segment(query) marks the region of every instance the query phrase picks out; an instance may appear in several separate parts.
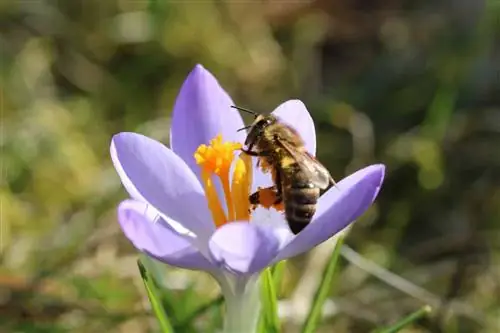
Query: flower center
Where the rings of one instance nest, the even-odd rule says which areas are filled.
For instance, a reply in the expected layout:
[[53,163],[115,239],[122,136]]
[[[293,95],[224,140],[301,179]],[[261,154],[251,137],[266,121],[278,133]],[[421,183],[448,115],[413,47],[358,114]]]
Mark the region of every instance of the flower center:
[[[230,221],[249,221],[249,193],[251,189],[252,179],[252,168],[251,157],[246,154],[242,153],[237,157],[235,162],[232,180],[230,180],[230,172],[231,166],[235,157],[235,151],[241,149],[241,144],[232,142],[223,142],[220,134],[210,141],[209,145],[200,145],[194,155],[196,161],[202,170],[201,175],[202,181],[210,210],[216,227],[219,227]],[[221,182],[227,209],[227,213],[224,209],[218,196],[214,182],[217,177]]]

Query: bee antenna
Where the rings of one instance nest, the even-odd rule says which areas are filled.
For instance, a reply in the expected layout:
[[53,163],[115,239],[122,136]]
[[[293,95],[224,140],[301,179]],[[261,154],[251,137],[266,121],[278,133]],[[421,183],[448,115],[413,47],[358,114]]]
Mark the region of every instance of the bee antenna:
[[259,114],[257,112],[244,108],[232,105],[231,107],[240,111],[243,111],[251,114],[255,117],[257,117]]
[[237,132],[241,132],[240,131],[248,129],[252,127],[252,125],[247,125],[249,126],[246,126],[237,130]]

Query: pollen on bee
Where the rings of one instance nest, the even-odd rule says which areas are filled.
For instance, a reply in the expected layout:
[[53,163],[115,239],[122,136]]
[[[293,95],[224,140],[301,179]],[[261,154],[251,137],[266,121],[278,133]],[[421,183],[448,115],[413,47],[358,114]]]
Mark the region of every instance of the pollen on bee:
[[282,164],[282,168],[285,168],[290,166],[296,163],[296,160],[290,157],[284,157],[281,162]]
[[266,173],[272,171],[274,169],[272,165],[268,163],[267,159],[261,158],[259,160],[259,166],[262,171],[262,172]]
[[[284,207],[283,202],[276,204],[277,198],[278,200],[276,189],[273,187],[270,187],[266,188],[258,188],[257,192],[258,200],[258,205],[262,206],[262,207],[267,209],[271,208],[271,207],[276,209],[278,211],[284,211]],[[256,208],[255,204],[253,208]]]

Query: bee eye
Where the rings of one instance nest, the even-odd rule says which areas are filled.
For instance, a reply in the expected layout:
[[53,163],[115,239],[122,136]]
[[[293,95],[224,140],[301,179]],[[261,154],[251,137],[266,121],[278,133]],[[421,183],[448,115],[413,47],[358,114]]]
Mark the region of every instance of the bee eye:
[[260,127],[265,127],[271,124],[273,122],[269,119],[262,119],[262,120],[258,122],[257,126]]

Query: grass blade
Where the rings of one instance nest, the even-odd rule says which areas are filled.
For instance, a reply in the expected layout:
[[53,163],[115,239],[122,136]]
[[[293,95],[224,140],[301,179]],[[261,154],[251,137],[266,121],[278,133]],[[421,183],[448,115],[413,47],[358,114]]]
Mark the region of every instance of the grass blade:
[[220,296],[205,304],[200,306],[191,313],[184,319],[182,320],[180,324],[176,326],[181,331],[182,331],[187,327],[191,325],[197,318],[215,309],[220,307],[224,300],[222,296]]
[[340,251],[343,244],[343,238],[341,235],[337,240],[336,244],[329,261],[326,266],[323,275],[321,282],[317,291],[312,305],[305,323],[302,329],[302,333],[311,333],[315,332],[318,321],[321,319],[322,311],[324,303],[329,295],[331,286],[333,281],[335,271],[338,261],[340,255]]
[[145,288],[153,310],[158,321],[162,332],[165,333],[172,333],[174,332],[171,324],[162,305],[161,299],[162,298],[158,296],[158,292],[152,277],[140,260],[137,261],[140,273],[145,286]]
[[261,296],[262,306],[261,317],[259,325],[259,331],[261,332],[278,333],[280,330],[280,323],[277,311],[277,299],[275,289],[275,282],[271,273],[271,269],[267,268],[261,275]]
[[272,271],[272,275],[274,283],[274,287],[276,291],[276,295],[279,296],[281,289],[281,285],[286,265],[286,260],[283,260],[274,265]]
[[412,323],[426,315],[431,312],[431,308],[428,304],[417,311],[414,312],[401,320],[395,324],[387,328],[383,328],[375,331],[375,333],[394,333],[399,331],[406,326]]

